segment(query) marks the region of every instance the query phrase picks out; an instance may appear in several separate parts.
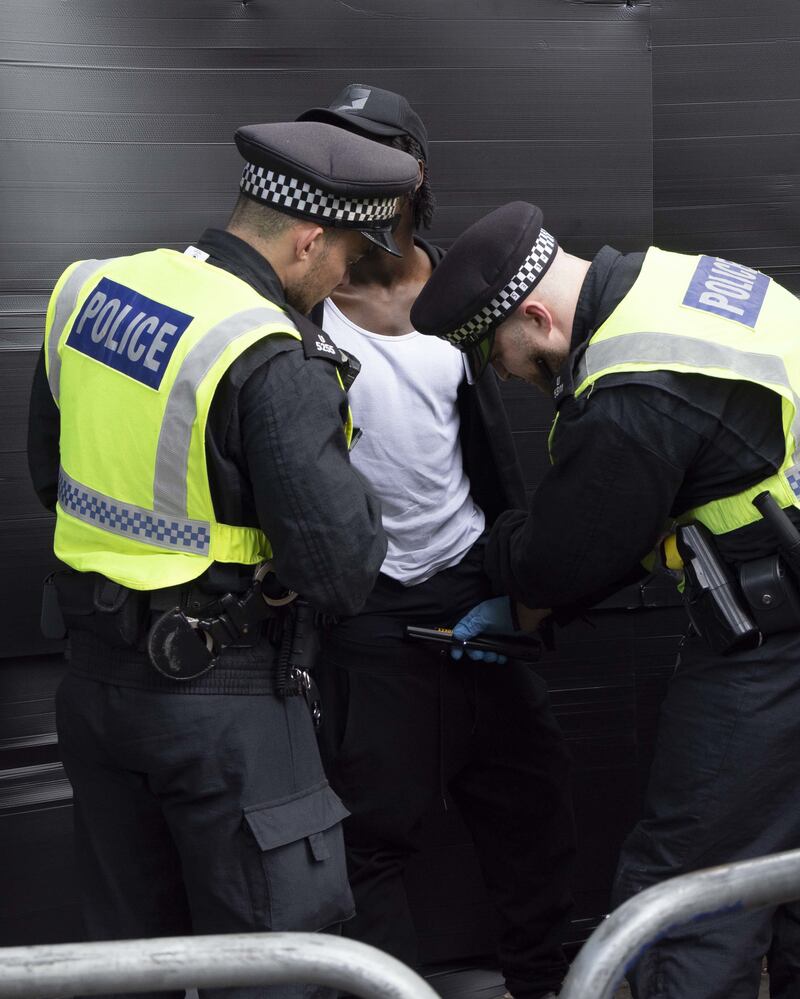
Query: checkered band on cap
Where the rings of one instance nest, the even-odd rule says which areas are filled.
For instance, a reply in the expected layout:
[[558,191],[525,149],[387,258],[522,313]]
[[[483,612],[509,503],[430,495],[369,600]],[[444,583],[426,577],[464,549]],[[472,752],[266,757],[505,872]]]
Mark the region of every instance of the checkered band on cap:
[[473,317],[453,331],[441,336],[446,340],[463,349],[481,340],[487,330],[513,311],[516,306],[532,289],[548,267],[555,253],[557,246],[555,238],[542,227],[534,246],[518,271],[498,295],[494,298]]
[[356,228],[360,225],[366,226],[390,220],[397,214],[397,199],[393,197],[354,199],[348,199],[329,194],[300,179],[247,163],[240,184],[241,190],[258,200],[293,213],[297,213],[334,224],[351,225]]

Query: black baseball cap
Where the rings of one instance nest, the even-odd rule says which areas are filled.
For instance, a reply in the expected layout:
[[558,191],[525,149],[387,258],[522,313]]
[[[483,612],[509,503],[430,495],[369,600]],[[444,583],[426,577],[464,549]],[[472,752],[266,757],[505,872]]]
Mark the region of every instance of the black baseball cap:
[[327,107],[310,109],[302,113],[297,120],[326,122],[343,127],[369,138],[379,138],[407,134],[418,142],[422,150],[424,161],[428,162],[428,139],[425,127],[421,119],[402,95],[366,84],[353,83],[347,85]]

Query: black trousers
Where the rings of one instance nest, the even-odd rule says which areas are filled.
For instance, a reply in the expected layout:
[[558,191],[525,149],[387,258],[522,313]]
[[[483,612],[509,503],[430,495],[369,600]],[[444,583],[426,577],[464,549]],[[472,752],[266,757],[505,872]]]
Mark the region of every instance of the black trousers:
[[[75,835],[88,936],[94,940],[275,930],[319,930],[352,916],[353,904],[347,881],[340,819],[346,813],[324,778],[309,712],[302,697],[278,698],[272,695],[214,693],[225,674],[235,683],[243,676],[235,666],[195,683],[194,693],[125,686],[136,679],[135,656],[106,648],[108,674],[120,682],[109,683],[93,678],[99,663],[87,663],[87,656],[101,655],[101,644],[82,642],[75,658],[75,671],[64,678],[56,697],[57,727],[62,758],[74,790]],[[301,986],[202,990],[205,997],[305,999],[334,995],[333,990]],[[266,670],[263,648],[239,652],[240,670]],[[118,669],[122,657],[129,658],[125,669]]]
[[561,948],[571,908],[569,879],[575,849],[567,757],[561,733],[551,713],[544,682],[525,665],[458,662],[402,640],[404,624],[451,625],[470,607],[488,595],[482,572],[482,550],[478,546],[457,566],[418,586],[404,587],[383,575],[363,614],[340,624],[327,641],[319,673],[325,713],[323,755],[331,782],[352,814],[345,822],[345,842],[357,916],[344,927],[345,934],[387,950],[413,967],[417,961],[417,942],[403,879],[404,867],[417,848],[422,817],[445,788],[451,793],[471,833],[500,928],[499,956],[508,987],[516,999],[533,999],[559,986],[567,965]]
[[[800,847],[800,636],[773,635],[762,648],[726,657],[713,655],[695,638],[684,649],[661,711],[656,755],[648,787],[645,814],[623,845],[614,890],[615,904],[664,879],[706,867]],[[670,934],[646,954],[629,977],[637,999],[757,999],[762,955],[769,954],[771,996],[775,999],[800,999],[800,906],[767,907],[756,912],[705,920]]]

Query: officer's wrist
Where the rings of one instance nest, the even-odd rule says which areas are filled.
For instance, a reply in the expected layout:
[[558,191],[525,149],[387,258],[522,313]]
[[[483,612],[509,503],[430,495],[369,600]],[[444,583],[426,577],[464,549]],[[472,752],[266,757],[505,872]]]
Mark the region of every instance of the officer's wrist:
[[511,601],[512,613],[512,619],[515,626],[515,630],[521,630],[527,632],[532,632],[537,630],[543,620],[551,614],[551,610],[542,608],[532,609],[520,603]]

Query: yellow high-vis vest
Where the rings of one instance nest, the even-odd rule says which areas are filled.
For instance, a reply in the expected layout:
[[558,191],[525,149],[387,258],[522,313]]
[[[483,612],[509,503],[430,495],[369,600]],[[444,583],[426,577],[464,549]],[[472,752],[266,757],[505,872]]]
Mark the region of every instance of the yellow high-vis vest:
[[[133,589],[147,590],[182,584],[200,576],[214,561],[254,565],[272,556],[269,540],[259,529],[223,524],[215,520],[206,464],[205,429],[217,384],[234,361],[255,342],[272,335],[301,337],[288,315],[236,276],[193,257],[166,248],[126,257],[78,262],[64,272],[53,291],[46,319],[45,356],[49,386],[60,411],[60,460],[55,547],[57,557],[80,572],[94,571]],[[352,425],[349,418],[343,429],[349,444]]]
[[611,374],[666,370],[756,383],[781,396],[785,455],[780,471],[747,490],[701,505],[682,516],[681,521],[699,521],[715,534],[724,534],[760,519],[751,501],[760,492],[768,489],[782,508],[800,505],[800,303],[791,293],[760,272],[717,257],[684,255],[650,248],[639,276],[627,295],[589,341],[575,375],[575,397],[591,389],[602,378]]

